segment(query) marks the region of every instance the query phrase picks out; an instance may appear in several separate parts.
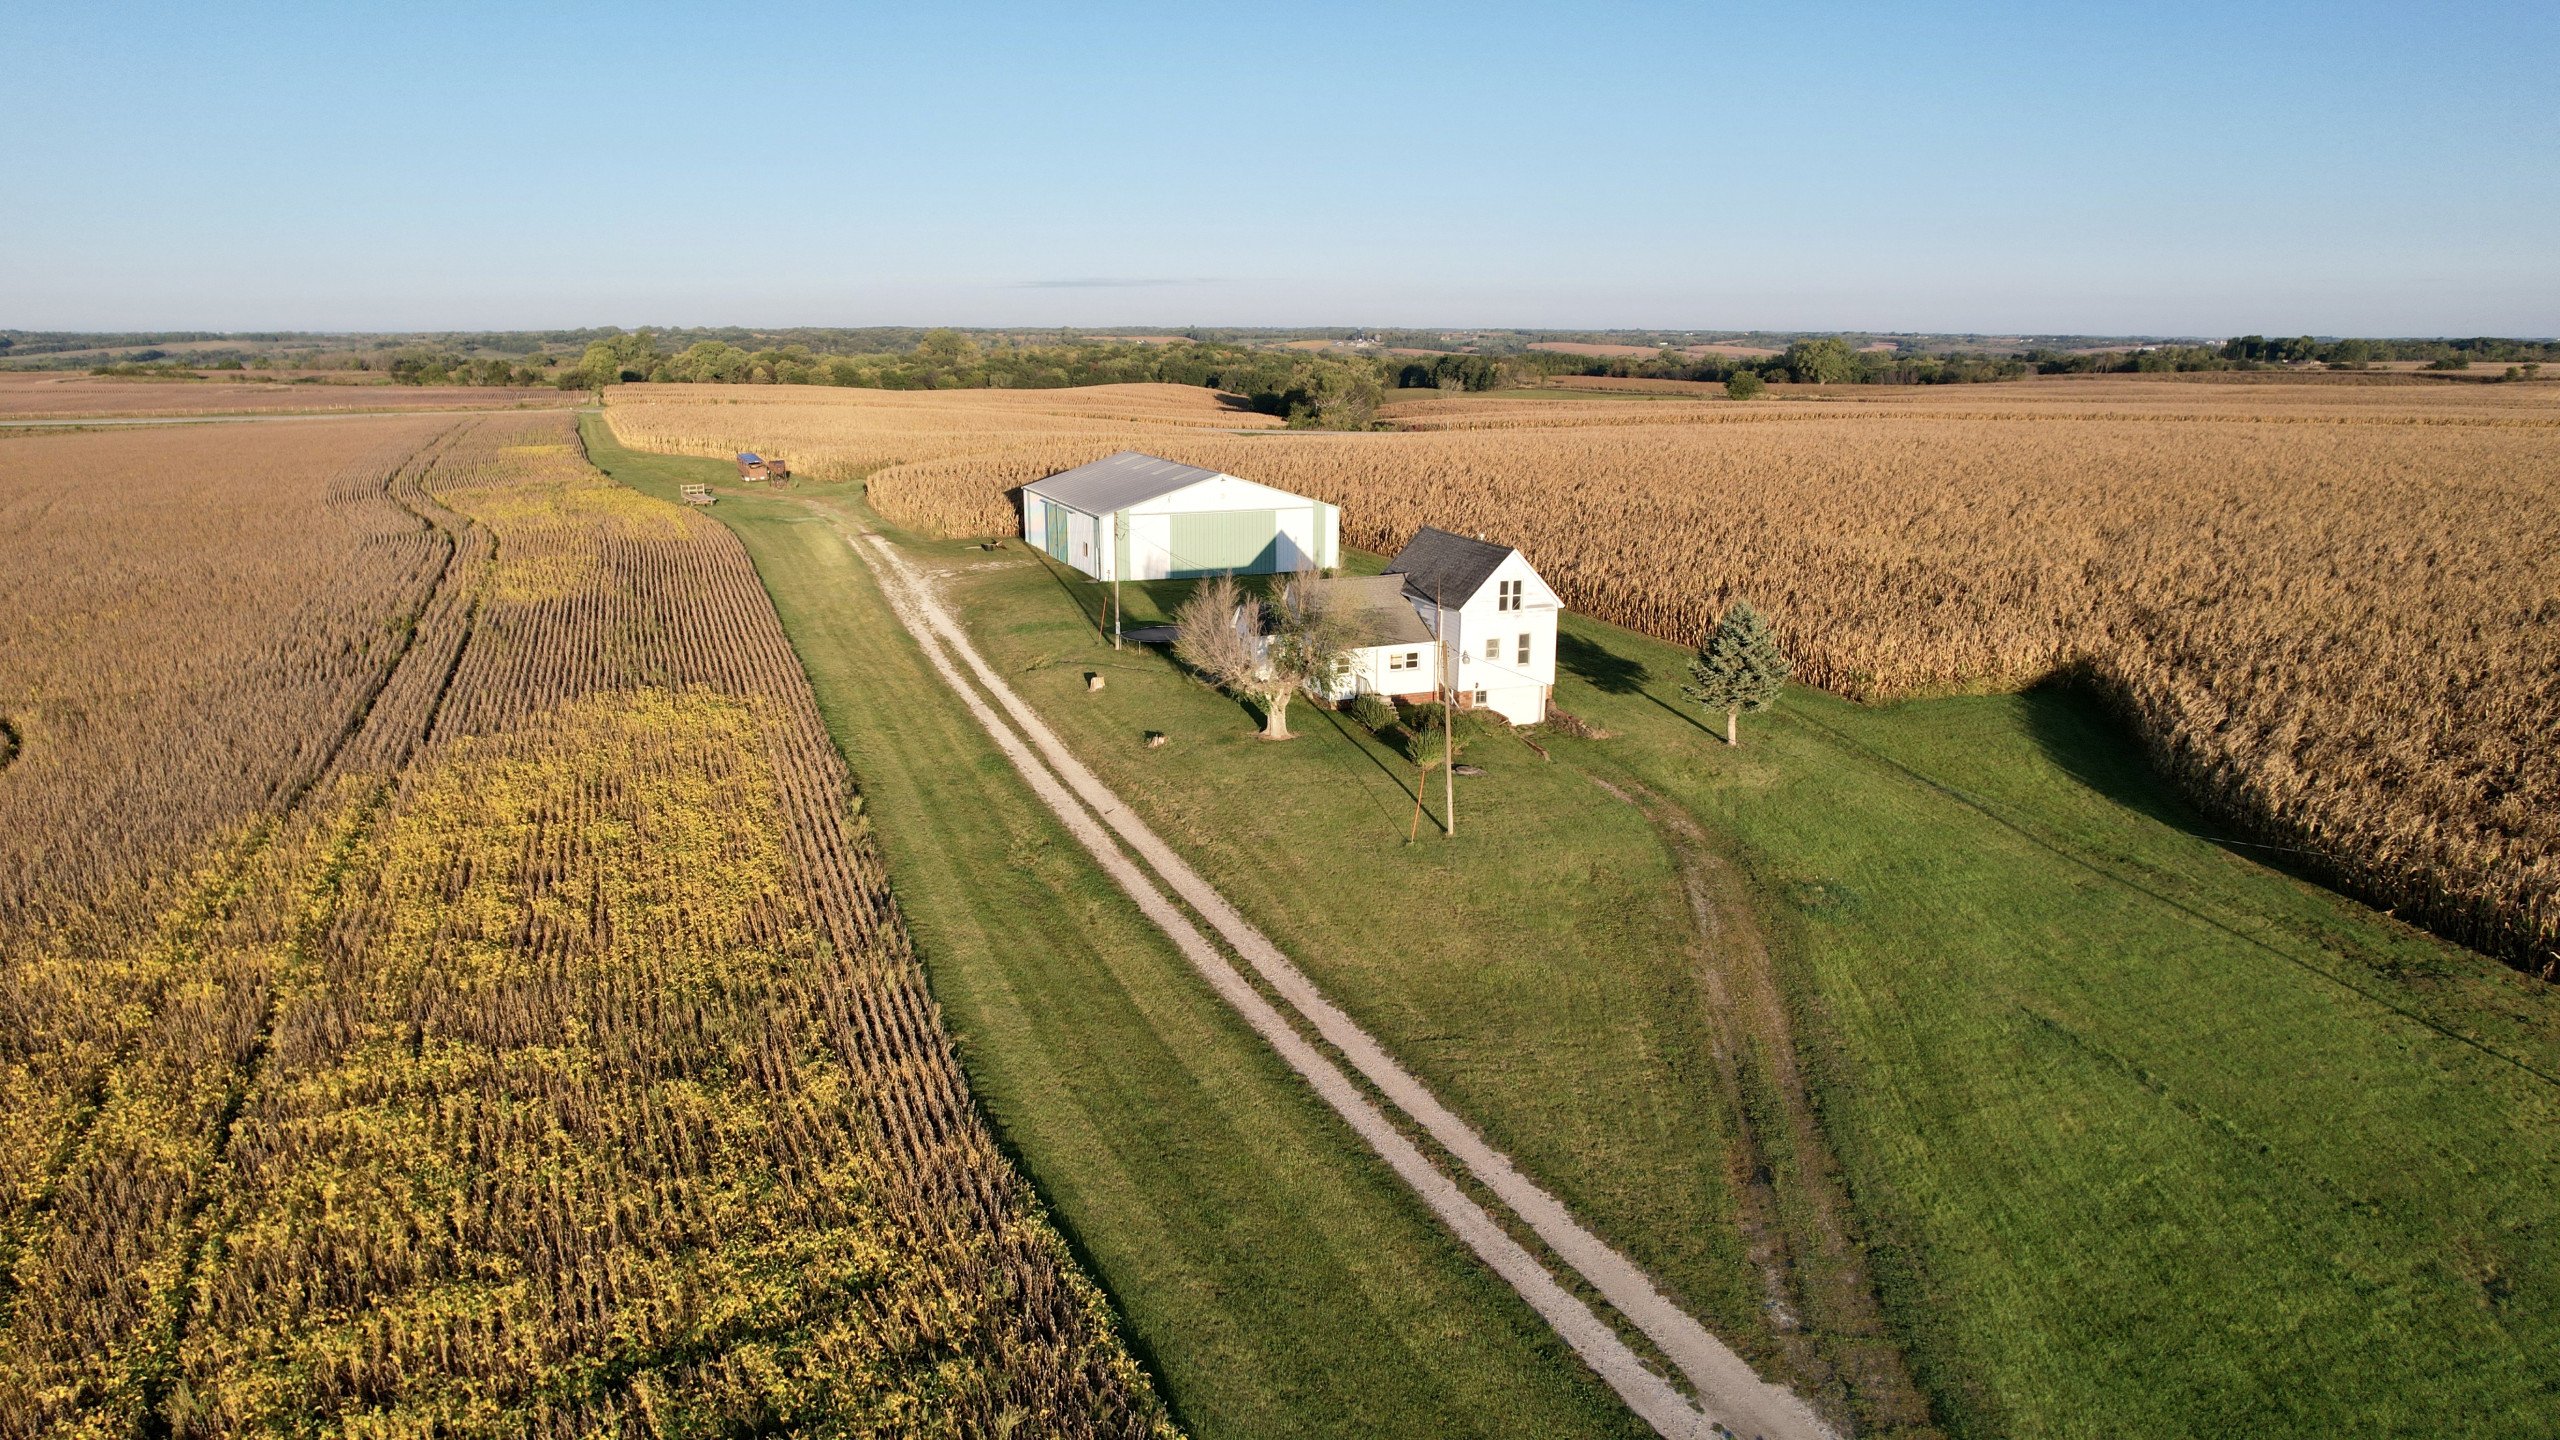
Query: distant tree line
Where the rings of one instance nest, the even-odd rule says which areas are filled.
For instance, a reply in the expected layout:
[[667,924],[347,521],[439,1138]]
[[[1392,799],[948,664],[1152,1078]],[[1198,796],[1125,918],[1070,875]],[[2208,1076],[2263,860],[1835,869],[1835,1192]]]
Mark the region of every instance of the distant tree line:
[[2245,335],[2215,345],[2162,345],[2100,351],[2030,351],[2026,357],[2040,373],[2144,373],[2322,366],[2334,370],[2358,371],[2378,362],[2424,362],[2430,370],[2467,371],[2476,362],[2516,366],[2517,379],[2531,375],[2541,363],[2560,360],[2560,342],[2484,337],[2464,339],[2408,340],[2348,338],[2323,341],[2310,336],[2283,338]]
[[579,389],[575,384],[563,384],[557,359],[542,356],[528,363],[516,363],[501,355],[478,358],[433,351],[410,351],[393,356],[386,367],[394,383],[411,385],[524,387],[552,385]]
[[823,385],[900,390],[996,388],[1041,389],[1116,383],[1156,382],[1208,387],[1243,396],[1255,410],[1315,428],[1362,428],[1370,423],[1392,382],[1381,364],[1366,357],[1258,350],[1214,343],[1148,344],[1096,340],[1054,344],[985,343],[953,329],[923,331],[911,351],[824,356],[799,343],[752,351],[719,339],[698,340],[670,354],[649,329],[593,341],[576,364],[560,373],[563,387],[590,387],[613,383],[742,383]]
[[1693,355],[1667,344],[1650,356],[1595,357],[1532,349],[1504,363],[1542,378],[1557,375],[1600,376],[1730,383],[1737,376],[1748,375],[1764,383],[1843,384],[1914,384],[1969,383],[2013,379],[2028,373],[2029,362],[2015,357],[1967,353],[1928,353],[1902,346],[1886,351],[1854,347],[1842,337],[1817,337],[1796,340],[1773,356]]

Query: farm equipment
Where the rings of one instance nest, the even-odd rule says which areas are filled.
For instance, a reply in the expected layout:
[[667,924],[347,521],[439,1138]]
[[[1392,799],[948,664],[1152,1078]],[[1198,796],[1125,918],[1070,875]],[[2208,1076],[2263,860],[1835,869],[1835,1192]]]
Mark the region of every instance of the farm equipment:
[[708,506],[716,501],[706,484],[688,483],[681,486],[681,497],[686,504],[698,506]]
[[741,452],[735,457],[740,481],[762,480],[777,486],[785,485],[790,481],[792,473],[786,462],[776,458],[763,457],[753,452]]

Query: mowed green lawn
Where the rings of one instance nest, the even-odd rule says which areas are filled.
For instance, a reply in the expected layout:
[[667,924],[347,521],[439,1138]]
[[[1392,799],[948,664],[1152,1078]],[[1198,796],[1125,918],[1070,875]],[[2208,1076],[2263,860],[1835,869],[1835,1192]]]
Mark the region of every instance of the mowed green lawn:
[[[1441,836],[1442,777],[1421,786],[1425,812],[1414,844],[1416,768],[1344,714],[1294,702],[1289,743],[1259,740],[1256,714],[1185,676],[1156,648],[1108,645],[1102,589],[1013,546],[998,555],[909,538],[910,552],[949,571],[942,583],[983,652],[1083,759],[1438,1094],[1729,1341],[1765,1362],[1770,1357],[1760,1283],[1744,1253],[1725,1169],[1727,1142],[1690,916],[1669,855],[1640,811],[1607,795],[1579,766],[1550,763],[1507,733],[1469,741],[1460,758],[1488,773],[1457,780],[1457,837]],[[1165,620],[1189,582],[1123,586],[1127,626]],[[1377,556],[1352,556],[1354,568],[1376,569]]]
[[2017,1435],[2560,1435],[2560,992],[2191,836],[2203,826],[2154,783],[2128,738],[2067,694],[1955,699],[1868,710],[1807,693],[1755,721],[1738,753],[1700,742],[1672,707],[1679,654],[1614,632],[1576,626],[1587,645],[1563,703],[1623,732],[1605,761],[1679,796],[1746,856],[1776,928],[1823,1087],[1824,1111],[1926,1375],[1966,1431]]
[[[1085,621],[1096,596],[1030,556],[924,543],[989,655],[1083,753],[1353,1011],[1529,1168],[1748,1349],[1759,1325],[1718,1168],[1724,1155],[1669,860],[1640,818],[1591,783],[1636,781],[1683,804],[1746,870],[1786,980],[1827,1132],[1844,1165],[1893,1318],[1948,1428],[1970,1435],[2560,1434],[2560,1000],[2547,988],[2193,836],[2200,826],[2152,781],[2128,738],[2065,694],[1970,698],[1868,709],[1797,691],[1728,751],[1677,700],[1681,652],[1611,628],[1570,619],[1559,705],[1617,732],[1605,741],[1551,740],[1553,765],[1505,738],[1468,754],[1492,773],[1461,783],[1459,840],[1405,846],[1410,779],[1384,748],[1302,704],[1290,745],[1254,742],[1251,717],[1137,648],[1113,653]],[[1054,1194],[1081,1233],[1128,1217]],[[1152,1340],[1131,1276],[1097,1264]],[[1009,1125],[1044,1186],[1073,1153],[1039,1154]],[[783,611],[806,658],[817,604]],[[949,968],[936,962],[958,1029],[974,1030]],[[1133,623],[1175,598],[1130,590]],[[1147,939],[1099,937],[1089,967]],[[882,809],[894,866],[914,862]],[[1030,1116],[996,1077],[990,1105]],[[891,742],[849,725],[855,750]]]
[[[1488,1274],[1222,1004],[1047,814],[934,673],[837,536],[793,500],[725,496],[713,510],[748,544],[847,759],[977,1098],[1114,1304],[1187,1429],[1197,1436],[1632,1436],[1647,1433],[1507,1288]],[[623,451],[589,418],[589,451],[619,480],[668,499],[683,481],[720,482],[733,466]]]
[[[2131,738],[2068,693],[1953,699],[1871,709],[1797,691],[1728,750],[1677,697],[1685,653],[1607,626],[1570,620],[1558,704],[1615,732],[1607,741],[1551,740],[1552,766],[1509,739],[1480,742],[1469,756],[1492,773],[1460,784],[1460,838],[1406,848],[1407,779],[1347,723],[1301,704],[1287,746],[1251,740],[1251,717],[1144,651],[1111,652],[1086,620],[1096,596],[1018,549],[950,579],[984,647],[1087,756],[1364,1022],[1603,1232],[1748,1342],[1752,1294],[1729,1232],[1688,966],[1659,845],[1590,778],[1633,779],[1685,805],[1749,872],[1893,1316],[1949,1429],[1976,1435],[2560,1434],[2560,993],[2217,846],[2148,773]],[[1161,612],[1180,587],[1129,595],[1133,622]]]

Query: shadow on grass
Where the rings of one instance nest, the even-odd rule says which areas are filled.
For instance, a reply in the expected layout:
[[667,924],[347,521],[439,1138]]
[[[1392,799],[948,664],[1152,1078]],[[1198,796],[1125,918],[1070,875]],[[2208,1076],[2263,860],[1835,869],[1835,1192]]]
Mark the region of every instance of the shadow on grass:
[[[1377,768],[1407,800],[1418,800],[1412,781],[1408,782],[1397,768],[1389,764],[1364,738],[1375,738],[1355,721],[1346,720],[1343,712],[1336,710],[1328,711],[1319,709],[1347,745]],[[1381,801],[1363,785],[1362,792],[1370,794],[1373,802],[1393,827],[1397,822],[1397,811]]]
[[[1179,608],[1202,582],[1196,579],[1121,581],[1122,629],[1171,623]],[[1111,631],[1112,585],[1095,580],[1033,547],[1029,552],[1096,631],[1107,639]],[[1278,577],[1249,575],[1233,577],[1246,594],[1267,598]]]
[[1616,653],[1585,637],[1567,631],[1559,634],[1557,658],[1560,666],[1605,693],[1628,694],[1640,691],[1650,675],[1642,661]]
[[1648,686],[1653,676],[1643,661],[1619,653],[1587,637],[1567,632],[1558,633],[1558,666],[1606,694],[1636,695],[1721,743],[1726,739],[1722,731],[1685,706],[1670,704]]
[[2205,828],[2202,817],[2153,769],[2136,734],[2095,695],[2072,681],[2053,679],[2019,694],[2023,728],[2045,758],[2057,769],[2113,803],[2175,829],[2192,832]]
[[2384,909],[2343,881],[2348,869],[2320,851],[2246,838],[2246,825],[2207,814],[2156,769],[2138,732],[2086,681],[2066,676],[2045,681],[2019,695],[2024,728],[2044,758],[2062,773],[2116,805],[2256,864]]

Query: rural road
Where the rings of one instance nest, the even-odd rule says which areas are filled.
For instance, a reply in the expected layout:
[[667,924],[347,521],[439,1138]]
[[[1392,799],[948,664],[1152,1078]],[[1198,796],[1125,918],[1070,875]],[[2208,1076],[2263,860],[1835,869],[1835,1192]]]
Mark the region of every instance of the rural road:
[[[1670,1301],[1641,1269],[1581,1225],[1566,1208],[1442,1104],[1071,754],[1030,707],[987,665],[924,578],[884,538],[851,524],[839,513],[811,504],[876,576],[895,611],[934,667],[1051,811],[1209,983],[1484,1262],[1514,1288],[1641,1418],[1666,1437],[1749,1436],[1772,1440],[1832,1440],[1834,1433],[1798,1395],[1763,1380],[1732,1350]],[[1310,1042],[1204,935],[1182,908],[1188,906],[1394,1108],[1419,1127],[1681,1371],[1704,1405],[1694,1403],[1652,1369],[1588,1304],[1570,1292],[1481,1204],[1429,1158],[1326,1052]]]

